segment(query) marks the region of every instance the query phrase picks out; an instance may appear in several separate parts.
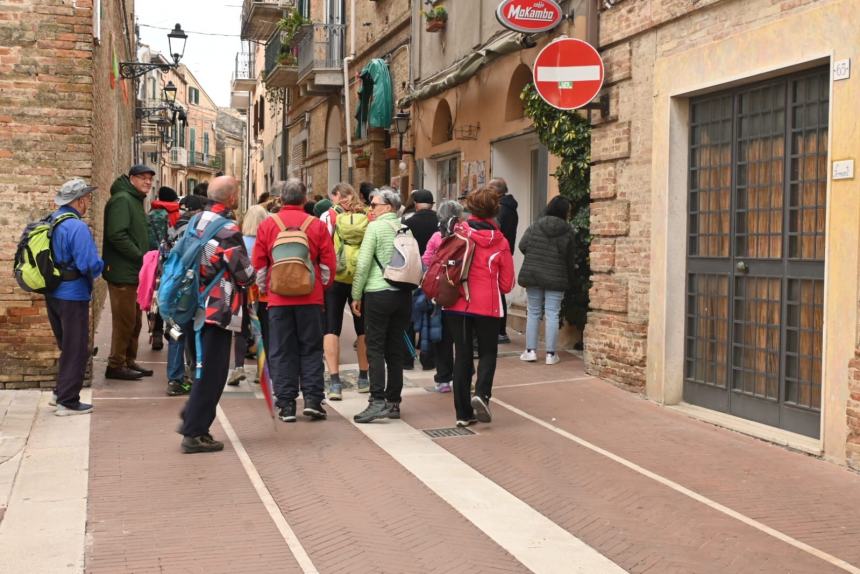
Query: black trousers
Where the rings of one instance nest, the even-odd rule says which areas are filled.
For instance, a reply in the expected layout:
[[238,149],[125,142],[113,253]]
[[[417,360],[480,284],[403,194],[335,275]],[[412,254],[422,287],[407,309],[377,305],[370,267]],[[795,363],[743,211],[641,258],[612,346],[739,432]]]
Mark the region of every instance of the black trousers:
[[488,402],[491,398],[494,375],[496,367],[500,318],[470,315],[446,314],[446,323],[453,337],[455,351],[453,381],[453,388],[456,416],[457,420],[470,420],[474,415],[471,405],[471,381],[474,370],[473,357],[473,334],[477,337],[479,358],[475,394]]
[[[216,414],[216,409],[224,388],[229,369],[232,332],[214,325],[204,325],[201,331],[202,353],[202,363],[201,378],[192,385],[192,390],[183,412],[183,423],[181,432],[184,436],[195,437],[207,434]],[[195,337],[193,330],[186,337]]]
[[260,322],[261,329],[261,333],[265,350],[268,354],[269,344],[269,324],[268,307],[267,303],[260,301],[257,308],[258,318]]
[[506,298],[505,294],[501,294],[502,303],[503,311],[503,315],[500,320],[498,334],[506,336],[507,312],[507,305]]
[[323,334],[323,308],[318,305],[297,305],[268,307],[269,327],[269,348],[268,361],[275,394],[279,405],[283,405],[288,400],[296,400],[300,389],[306,403],[312,402],[319,403],[324,399]]
[[443,310],[442,319],[442,340],[433,344],[434,357],[436,373],[433,380],[437,383],[450,383],[453,379],[454,357],[454,343],[450,328],[447,323],[447,314]]
[[47,296],[46,300],[49,321],[58,346],[61,352],[59,360],[56,387],[57,403],[69,407],[77,406],[80,401],[80,391],[83,385],[86,368],[89,358],[89,301],[74,301],[62,300]]
[[[406,350],[404,340],[411,323],[411,292],[387,290],[386,291],[370,292],[365,294],[363,312],[365,319],[367,354],[369,365],[369,380],[371,398],[379,400],[383,399],[393,403],[400,403],[403,384],[403,373],[404,357]],[[386,383],[386,366],[387,368],[387,386]]]

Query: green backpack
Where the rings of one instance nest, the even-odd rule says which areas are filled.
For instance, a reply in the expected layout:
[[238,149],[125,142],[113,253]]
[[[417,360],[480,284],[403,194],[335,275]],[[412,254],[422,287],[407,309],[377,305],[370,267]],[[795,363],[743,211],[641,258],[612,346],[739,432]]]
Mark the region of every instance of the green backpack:
[[168,240],[168,215],[166,210],[162,209],[152,209],[148,216],[148,233],[150,249],[158,249],[164,241]]
[[17,248],[14,260],[14,275],[19,285],[24,291],[42,294],[54,291],[63,280],[65,275],[68,279],[72,279],[70,272],[66,272],[56,265],[51,244],[51,239],[55,228],[63,222],[69,219],[79,219],[74,213],[64,213],[52,221],[50,216],[39,221],[28,224],[23,232]]
[[362,213],[344,213],[337,216],[335,229],[334,240],[337,262],[335,280],[340,283],[352,284],[355,273],[360,247],[369,222],[367,216]]

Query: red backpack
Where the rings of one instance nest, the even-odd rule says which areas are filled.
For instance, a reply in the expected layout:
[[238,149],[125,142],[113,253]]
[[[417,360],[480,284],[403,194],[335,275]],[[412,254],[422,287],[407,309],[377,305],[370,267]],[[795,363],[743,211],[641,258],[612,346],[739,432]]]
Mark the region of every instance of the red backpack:
[[425,273],[421,286],[427,297],[443,307],[453,306],[459,299],[461,295],[469,302],[470,296],[468,282],[468,276],[475,249],[475,242],[466,235],[455,232],[443,239],[436,253],[433,261]]

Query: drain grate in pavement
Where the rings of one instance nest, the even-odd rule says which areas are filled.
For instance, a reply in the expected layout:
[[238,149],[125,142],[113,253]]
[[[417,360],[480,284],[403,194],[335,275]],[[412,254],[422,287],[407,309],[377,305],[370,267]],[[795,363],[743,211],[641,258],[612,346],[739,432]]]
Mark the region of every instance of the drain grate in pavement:
[[469,436],[477,434],[473,431],[464,427],[449,427],[451,428],[428,429],[422,431],[432,439],[455,437]]

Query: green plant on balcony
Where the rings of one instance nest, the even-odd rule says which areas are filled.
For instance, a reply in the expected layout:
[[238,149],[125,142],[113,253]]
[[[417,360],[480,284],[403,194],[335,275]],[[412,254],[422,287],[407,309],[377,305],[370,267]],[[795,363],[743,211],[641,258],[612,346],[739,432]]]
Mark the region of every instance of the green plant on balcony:
[[445,28],[448,18],[448,12],[444,7],[440,6],[430,7],[427,11],[422,11],[426,21],[426,31],[431,32],[437,32]]
[[282,45],[279,53],[277,57],[277,63],[280,65],[289,66],[293,66],[297,65],[297,59],[295,55],[292,51],[290,47],[286,45]]
[[284,17],[278,22],[278,28],[285,34],[282,38],[282,44],[289,46],[302,27],[311,23],[311,21],[303,16],[298,10],[293,9]]
[[219,170],[223,167],[221,158],[216,156],[217,157],[212,157],[209,162],[209,166],[214,169]]
[[355,168],[365,168],[369,167],[370,163],[371,157],[368,153],[362,150],[357,153],[354,157]]

